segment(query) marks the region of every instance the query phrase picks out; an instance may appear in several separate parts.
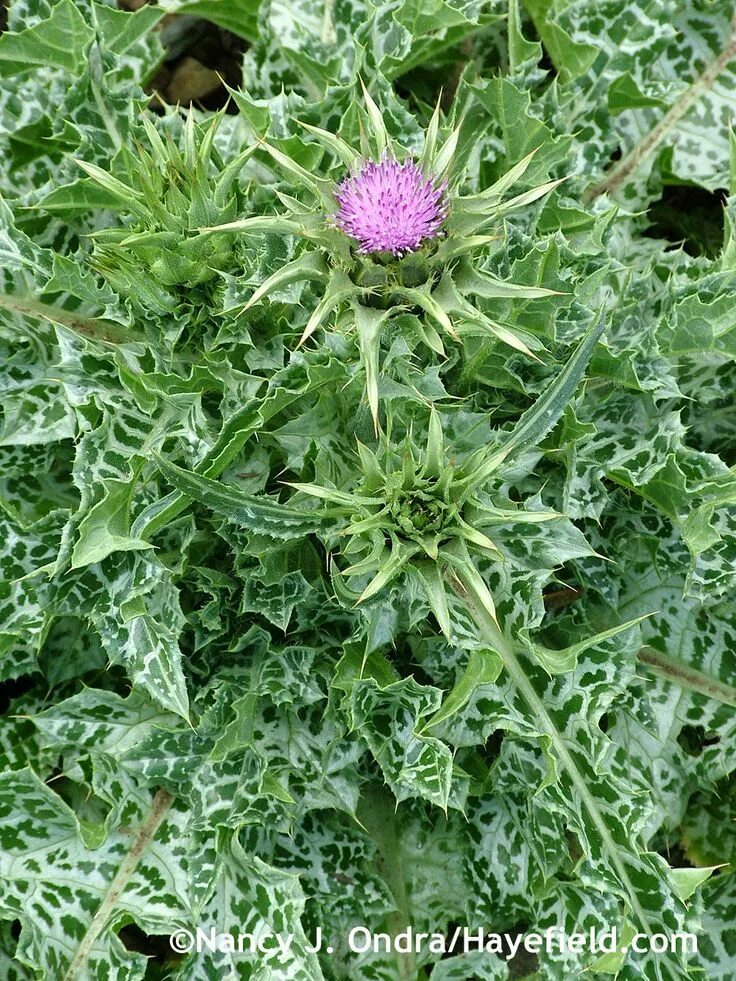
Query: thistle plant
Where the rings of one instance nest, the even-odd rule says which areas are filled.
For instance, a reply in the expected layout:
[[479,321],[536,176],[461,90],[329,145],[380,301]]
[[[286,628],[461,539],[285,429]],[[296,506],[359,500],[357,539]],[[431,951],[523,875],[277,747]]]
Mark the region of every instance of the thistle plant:
[[[346,978],[677,981],[736,980],[736,413],[736,144],[729,131],[730,94],[736,85],[736,34],[724,3],[433,0],[429,3],[133,3],[7,0],[0,33],[0,387],[0,964],[12,979],[264,978],[342,981]],[[201,108],[151,113],[145,90],[165,61],[172,100],[214,82],[205,62],[236,68],[242,46],[247,93],[231,89],[227,116]],[[451,63],[467,58],[442,112],[423,109]],[[577,175],[547,202],[546,176]],[[372,95],[360,96],[359,68],[369,68]],[[681,214],[672,193],[693,199]]]
[[[506,192],[525,175],[535,153],[530,153],[490,187],[476,194],[460,194],[464,174],[452,166],[460,132],[459,125],[442,140],[439,103],[425,132],[423,150],[418,159],[412,159],[391,139],[377,104],[363,86],[360,148],[354,147],[338,135],[311,125],[300,123],[343,168],[344,178],[339,182],[310,173],[283,150],[265,141],[260,145],[284,176],[307,194],[309,202],[281,193],[286,215],[270,217],[272,228],[304,239],[303,251],[260,285],[245,304],[244,311],[265,300],[271,292],[293,282],[312,280],[321,284],[322,294],[302,333],[301,344],[334,314],[338,329],[355,330],[374,424],[378,430],[378,384],[381,331],[395,314],[413,312],[419,340],[439,356],[446,356],[441,331],[457,341],[469,333],[490,336],[534,359],[544,347],[535,335],[495,319],[482,308],[483,301],[505,298],[532,299],[553,295],[554,290],[502,281],[483,268],[489,247],[500,237],[502,220],[506,215],[543,197],[562,181],[552,180],[509,199]],[[205,236],[262,230],[269,217],[236,220],[202,230]]]

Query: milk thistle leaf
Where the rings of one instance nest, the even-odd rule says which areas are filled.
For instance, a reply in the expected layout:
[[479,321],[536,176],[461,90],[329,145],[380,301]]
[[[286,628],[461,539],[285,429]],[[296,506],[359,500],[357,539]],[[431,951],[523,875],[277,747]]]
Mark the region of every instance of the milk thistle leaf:
[[311,278],[318,279],[326,279],[328,275],[328,270],[321,256],[314,253],[304,253],[294,260],[280,267],[255,290],[246,305],[242,308],[243,312],[248,310],[271,292],[291,283],[298,282]]

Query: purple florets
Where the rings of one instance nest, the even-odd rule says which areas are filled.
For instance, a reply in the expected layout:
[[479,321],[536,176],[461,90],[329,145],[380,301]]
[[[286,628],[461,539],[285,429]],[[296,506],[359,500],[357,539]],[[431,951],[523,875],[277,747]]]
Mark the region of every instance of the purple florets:
[[416,249],[426,239],[436,237],[447,214],[444,184],[436,188],[423,174],[414,161],[408,160],[401,164],[391,159],[384,159],[377,163],[367,160],[357,173],[345,179],[334,194],[340,208],[335,217],[336,224],[347,235],[360,241],[359,252],[388,251],[398,256]]

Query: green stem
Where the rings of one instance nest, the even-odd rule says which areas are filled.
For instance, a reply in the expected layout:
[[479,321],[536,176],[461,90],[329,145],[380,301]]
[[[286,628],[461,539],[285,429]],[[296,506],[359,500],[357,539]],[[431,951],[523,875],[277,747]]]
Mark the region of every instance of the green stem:
[[[377,870],[389,889],[396,905],[396,910],[388,916],[389,930],[393,938],[411,926],[411,921],[403,862],[403,854],[396,818],[396,801],[383,787],[371,786],[363,793],[358,818],[377,847],[376,862]],[[398,979],[402,981],[415,981],[417,974],[414,952],[402,953],[396,952]]]
[[124,858],[77,949],[76,953],[68,968],[63,981],[73,981],[77,978],[87,976],[86,963],[90,953],[98,937],[105,927],[123,891],[146,849],[154,838],[174,799],[166,790],[159,789],[154,797],[150,813],[141,827],[129,851]]
[[721,73],[736,56],[736,14],[731,23],[732,31],[728,42],[719,55],[710,63],[699,77],[686,89],[656,126],[620,161],[600,183],[588,189],[584,197],[586,203],[605,193],[610,193],[625,183],[636,172],[640,165],[662,142],[670,131],[712,85]]
[[638,653],[638,659],[642,665],[653,673],[665,679],[703,695],[732,706],[736,706],[736,689],[698,670],[688,666],[645,645]]
[[488,644],[502,659],[506,672],[530,710],[540,731],[548,738],[559,762],[565,770],[599,837],[622,886],[626,891],[631,909],[639,923],[642,932],[651,935],[655,930],[642,906],[625,865],[619,855],[619,848],[613,837],[597,801],[589,789],[585,780],[567,747],[564,737],[551,717],[544,702],[533,686],[516,652],[515,646],[506,636],[486,608],[482,598],[476,590],[471,577],[456,567],[455,573],[456,579],[452,584]]

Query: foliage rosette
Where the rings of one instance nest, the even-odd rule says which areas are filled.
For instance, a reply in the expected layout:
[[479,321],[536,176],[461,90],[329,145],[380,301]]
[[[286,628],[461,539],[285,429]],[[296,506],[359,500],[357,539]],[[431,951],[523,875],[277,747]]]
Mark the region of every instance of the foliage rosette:
[[567,391],[576,384],[602,328],[602,323],[583,341],[559,378],[519,422],[512,433],[502,435],[495,446],[482,447],[458,461],[445,448],[439,412],[433,409],[428,421],[426,446],[417,454],[411,431],[398,446],[382,439],[376,452],[358,441],[357,450],[362,481],[351,493],[314,484],[292,483],[293,489],[332,504],[331,515],[347,511],[347,525],[338,532],[344,543],[339,551],[351,564],[337,573],[348,581],[368,576],[370,581],[353,599],[356,605],[372,598],[405,572],[416,577],[441,630],[450,643],[454,639],[446,589],[451,582],[463,592],[463,579],[471,580],[486,610],[496,622],[495,603],[470,555],[475,552],[496,563],[507,558],[488,534],[493,527],[536,525],[565,518],[560,512],[516,505],[503,494],[504,476],[528,444],[552,426]]

